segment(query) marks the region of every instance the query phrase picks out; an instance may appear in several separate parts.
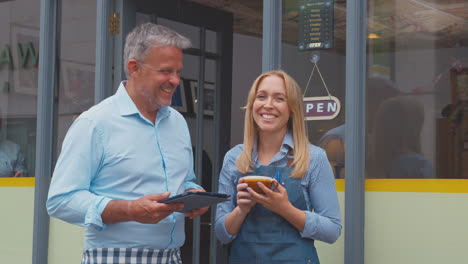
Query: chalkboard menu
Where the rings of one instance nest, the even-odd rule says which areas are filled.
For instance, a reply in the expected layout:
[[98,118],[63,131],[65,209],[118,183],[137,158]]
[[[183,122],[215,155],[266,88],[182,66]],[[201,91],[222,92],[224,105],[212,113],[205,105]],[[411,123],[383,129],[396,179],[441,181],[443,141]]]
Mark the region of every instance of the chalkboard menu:
[[300,51],[320,49],[329,49],[333,47],[334,3],[332,0],[327,1],[311,0],[301,1],[299,5],[299,40],[298,47]]

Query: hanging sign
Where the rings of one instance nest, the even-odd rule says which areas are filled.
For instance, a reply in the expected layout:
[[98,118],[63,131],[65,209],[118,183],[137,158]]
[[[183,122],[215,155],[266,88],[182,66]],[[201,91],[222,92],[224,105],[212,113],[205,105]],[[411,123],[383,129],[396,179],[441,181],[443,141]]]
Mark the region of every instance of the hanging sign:
[[305,112],[305,120],[330,120],[335,118],[339,114],[341,107],[339,99],[333,96],[324,96],[322,97],[305,97],[303,100]]
[[318,0],[309,0],[305,1],[301,1],[299,5],[299,26],[298,47],[300,51],[320,49],[329,49],[333,48],[334,12],[334,4],[333,0],[320,1]]

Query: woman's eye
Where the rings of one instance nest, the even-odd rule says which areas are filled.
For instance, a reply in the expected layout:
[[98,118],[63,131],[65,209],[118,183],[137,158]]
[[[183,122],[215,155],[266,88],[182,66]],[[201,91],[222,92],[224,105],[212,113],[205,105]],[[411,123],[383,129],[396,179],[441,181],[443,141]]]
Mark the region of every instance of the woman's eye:
[[257,95],[257,99],[263,99],[266,97],[263,95]]
[[281,97],[277,97],[276,100],[281,102],[286,100],[284,99],[286,98]]

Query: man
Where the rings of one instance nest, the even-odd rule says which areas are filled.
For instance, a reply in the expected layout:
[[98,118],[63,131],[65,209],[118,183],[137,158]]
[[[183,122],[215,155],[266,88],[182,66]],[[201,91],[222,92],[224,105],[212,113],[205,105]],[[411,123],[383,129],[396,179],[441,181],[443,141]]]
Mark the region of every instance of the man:
[[[5,139],[0,136],[0,177],[18,177],[25,176],[26,174],[25,159],[23,153],[22,153],[19,145],[9,140]],[[2,114],[0,110],[0,132],[1,130],[3,121],[2,118]]]
[[[159,200],[187,191],[205,191],[194,183],[192,148],[188,128],[183,116],[169,106],[174,92],[180,81],[183,51],[192,45],[188,39],[165,27],[148,23],[137,27],[127,36],[124,52],[124,63],[128,81],[122,83],[115,94],[80,115],[70,128],[64,140],[62,150],[54,172],[47,202],[47,208],[50,215],[71,223],[86,227],[85,242],[82,263],[181,263],[179,248],[184,244],[184,215],[178,212],[183,208],[183,204],[162,204]],[[192,219],[206,212],[208,207],[186,213]]]
[[19,145],[9,140],[0,138],[0,177],[19,177],[24,176],[25,168],[25,161]]

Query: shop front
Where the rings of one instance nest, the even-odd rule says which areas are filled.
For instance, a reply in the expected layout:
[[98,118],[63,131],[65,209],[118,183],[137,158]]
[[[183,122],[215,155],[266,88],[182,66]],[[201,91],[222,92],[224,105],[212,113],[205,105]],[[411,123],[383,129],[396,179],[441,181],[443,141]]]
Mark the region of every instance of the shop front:
[[[181,85],[173,98],[173,107],[183,115],[189,125],[194,156],[194,168],[197,180],[207,190],[216,191],[224,154],[243,140],[244,104],[253,81],[261,72],[273,69],[284,69],[300,84],[305,98],[309,142],[325,149],[334,173],[343,221],[343,231],[337,242],[331,245],[319,241],[315,242],[322,263],[465,263],[468,234],[468,60],[468,0],[321,1],[313,0],[229,0],[126,1],[17,0],[0,2],[1,25],[0,58],[0,167],[0,211],[4,212],[0,233],[0,263],[67,263],[81,258],[84,229],[49,217],[45,210],[45,201],[52,173],[68,128],[81,113],[114,93],[124,77],[122,53],[125,36],[136,25],[147,22],[157,23],[174,29],[193,40],[193,47],[185,51]],[[213,225],[214,209],[200,218],[186,221],[186,242],[182,250],[184,263],[226,263],[230,248],[216,241]]]

